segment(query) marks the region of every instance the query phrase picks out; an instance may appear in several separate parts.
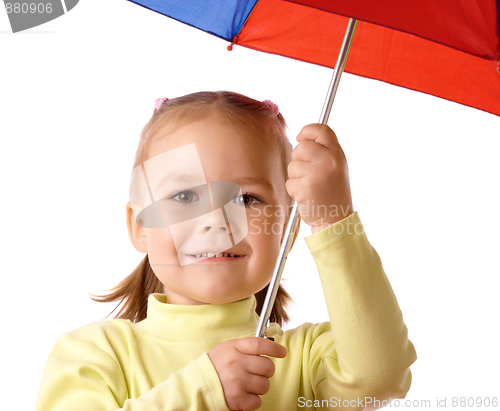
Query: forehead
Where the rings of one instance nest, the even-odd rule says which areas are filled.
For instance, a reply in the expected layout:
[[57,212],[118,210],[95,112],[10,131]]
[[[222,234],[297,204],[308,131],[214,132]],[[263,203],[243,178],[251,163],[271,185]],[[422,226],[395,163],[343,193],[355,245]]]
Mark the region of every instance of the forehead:
[[166,124],[152,136],[149,151],[151,152],[166,151],[186,144],[195,143],[199,143],[203,145],[215,147],[226,142],[233,144],[255,146],[259,143],[265,143],[266,139],[262,130],[258,127],[255,128],[225,121],[219,116],[215,115],[211,115],[204,118],[184,124],[173,121]]
[[[228,180],[228,177],[247,177],[251,175],[255,178],[267,178],[273,184],[284,183],[283,163],[277,143],[271,143],[269,136],[265,135],[264,131],[234,124],[229,124],[217,118],[208,118],[170,129],[167,127],[159,132],[152,138],[147,157],[151,158],[163,153],[191,144],[195,144],[204,172],[210,174],[209,178],[214,179]],[[191,162],[191,158],[177,158],[175,164]]]

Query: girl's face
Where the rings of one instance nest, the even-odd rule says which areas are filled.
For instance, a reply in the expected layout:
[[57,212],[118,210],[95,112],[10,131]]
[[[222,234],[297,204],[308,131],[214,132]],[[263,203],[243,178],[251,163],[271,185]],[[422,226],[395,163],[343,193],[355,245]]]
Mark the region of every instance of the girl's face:
[[[150,263],[156,275],[164,285],[169,303],[178,304],[218,304],[232,302],[247,298],[264,288],[270,280],[279,250],[285,219],[287,200],[283,167],[276,145],[266,142],[265,137],[241,127],[229,125],[214,117],[186,125],[159,137],[149,149],[148,158],[164,158],[175,164],[181,179],[188,180],[184,191],[177,189],[170,193],[162,193],[162,205],[166,228],[143,228],[134,223],[139,209],[131,202],[128,206],[129,223],[133,228],[134,244],[139,251],[148,253]],[[225,209],[225,219],[220,209],[179,224],[172,224],[177,217],[190,207],[196,207],[195,201],[201,203],[196,190],[189,191],[189,187],[198,186],[200,172],[208,182],[223,181],[222,186],[226,197],[239,186],[242,194],[235,197]],[[196,258],[199,253],[222,251],[238,257]],[[167,157],[173,153],[189,152],[189,146],[194,144],[199,158],[192,162],[192,157],[179,155]],[[226,225],[229,212],[234,217],[240,215],[239,224]],[[215,183],[211,183],[211,201],[217,203],[213,195]],[[242,229],[242,220],[246,226]]]

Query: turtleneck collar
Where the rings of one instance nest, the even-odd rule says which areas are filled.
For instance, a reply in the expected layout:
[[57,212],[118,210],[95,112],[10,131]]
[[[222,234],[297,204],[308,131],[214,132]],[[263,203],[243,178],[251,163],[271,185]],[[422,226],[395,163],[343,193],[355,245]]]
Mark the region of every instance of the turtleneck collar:
[[255,311],[256,303],[255,295],[247,299],[231,303],[216,305],[209,304],[197,305],[184,305],[168,304],[166,294],[151,294],[148,299],[147,318],[135,325],[139,330],[163,339],[174,340],[220,340],[238,338],[251,335],[255,332],[258,324],[259,318]]

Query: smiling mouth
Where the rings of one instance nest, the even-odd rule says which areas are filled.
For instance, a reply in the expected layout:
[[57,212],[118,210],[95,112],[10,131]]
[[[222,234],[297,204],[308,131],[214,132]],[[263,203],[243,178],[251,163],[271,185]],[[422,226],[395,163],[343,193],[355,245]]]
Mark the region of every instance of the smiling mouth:
[[187,256],[194,258],[225,258],[223,257],[230,258],[235,258],[242,257],[242,255],[238,255],[229,253],[216,253],[206,252],[208,253],[192,254],[187,254]]

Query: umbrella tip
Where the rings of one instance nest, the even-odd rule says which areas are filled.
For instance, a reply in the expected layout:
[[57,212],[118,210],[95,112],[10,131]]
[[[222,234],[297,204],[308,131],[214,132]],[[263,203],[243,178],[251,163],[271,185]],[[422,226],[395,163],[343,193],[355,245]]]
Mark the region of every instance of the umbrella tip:
[[234,44],[238,42],[238,35],[235,35],[233,38],[231,43],[227,48],[228,51],[232,51],[233,49]]

